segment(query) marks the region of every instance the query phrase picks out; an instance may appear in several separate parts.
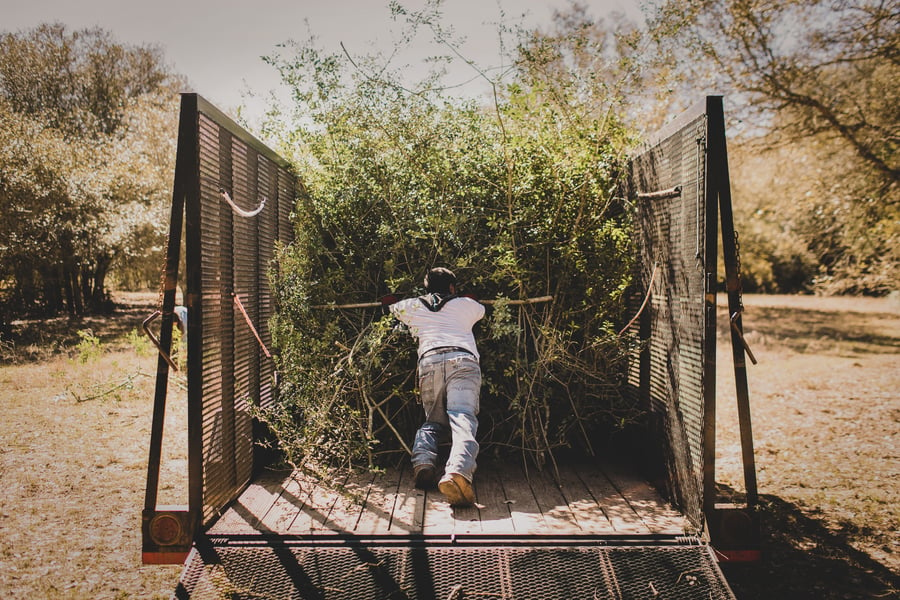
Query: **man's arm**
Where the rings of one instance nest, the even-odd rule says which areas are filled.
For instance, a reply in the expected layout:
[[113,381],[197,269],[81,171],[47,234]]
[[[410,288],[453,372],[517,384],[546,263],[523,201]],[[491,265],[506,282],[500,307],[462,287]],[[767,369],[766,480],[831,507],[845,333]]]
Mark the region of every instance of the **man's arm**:
[[468,297],[459,297],[459,300],[465,303],[466,309],[466,313],[471,320],[472,325],[483,318],[485,314],[485,306],[476,300]]
[[393,303],[389,307],[392,315],[407,326],[410,324],[414,310],[421,305],[417,298],[410,298]]

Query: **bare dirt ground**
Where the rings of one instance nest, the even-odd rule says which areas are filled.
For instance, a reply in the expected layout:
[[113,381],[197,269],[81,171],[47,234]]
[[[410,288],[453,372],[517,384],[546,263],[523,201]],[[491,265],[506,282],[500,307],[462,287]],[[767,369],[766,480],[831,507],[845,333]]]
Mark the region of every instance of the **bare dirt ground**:
[[[156,366],[155,351],[143,335],[134,335],[156,298],[152,296],[131,296],[114,317],[21,324],[18,338],[4,343],[0,357],[0,402],[3,408],[0,429],[0,597],[30,599],[170,598],[181,571],[179,566],[142,566],[141,561],[140,517],[143,506]],[[186,504],[186,403],[173,401],[167,410],[165,468],[161,477],[160,504]],[[91,330],[98,342],[84,341],[77,332]],[[179,398],[177,377],[170,387],[170,398]]]
[[[746,296],[743,320],[745,337],[759,364],[747,364],[763,537],[763,560],[760,564],[725,567],[726,575],[739,599],[804,598],[817,599],[900,598],[900,356],[900,299],[826,298],[791,296]],[[734,393],[735,387],[726,312],[720,310],[717,370],[717,479],[724,489],[744,490]]]
[[[900,300],[797,297],[747,296],[744,323],[747,340],[760,364],[748,366],[763,533],[763,562],[724,567],[738,599],[803,598],[900,598],[900,307]],[[112,318],[18,324],[14,339],[0,340],[0,492],[0,598],[169,598],[181,568],[140,565],[140,514],[143,502],[156,362],[154,351],[136,331],[156,300],[153,295],[118,297],[122,309]],[[743,490],[726,311],[721,310],[718,361],[718,479],[725,493]],[[160,504],[185,504],[187,493],[184,393],[176,376],[170,385]]]

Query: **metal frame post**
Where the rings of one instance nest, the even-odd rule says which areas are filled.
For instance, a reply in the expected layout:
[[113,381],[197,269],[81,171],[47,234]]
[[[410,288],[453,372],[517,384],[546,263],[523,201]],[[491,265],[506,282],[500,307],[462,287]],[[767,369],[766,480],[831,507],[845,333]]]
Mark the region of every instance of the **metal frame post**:
[[[196,171],[195,155],[182,149],[196,148],[196,101],[191,111],[191,98],[183,94],[179,121],[178,140],[169,233],[166,253],[158,363],[151,431],[144,508],[142,514],[142,562],[150,564],[182,563],[190,550],[197,522],[195,506],[189,499],[189,507],[177,506],[161,507],[157,505],[169,368],[168,357],[171,351],[173,318],[186,199],[191,187],[191,173]],[[188,326],[190,343],[190,331],[197,319],[189,319]]]

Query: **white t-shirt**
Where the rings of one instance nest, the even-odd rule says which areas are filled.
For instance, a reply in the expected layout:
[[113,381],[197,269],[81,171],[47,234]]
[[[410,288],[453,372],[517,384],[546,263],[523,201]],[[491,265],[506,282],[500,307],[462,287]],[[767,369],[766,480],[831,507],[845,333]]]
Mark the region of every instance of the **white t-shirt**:
[[470,351],[477,359],[479,357],[472,329],[473,325],[484,316],[485,310],[484,306],[475,300],[467,297],[458,297],[450,300],[437,312],[433,312],[417,298],[411,298],[400,301],[390,306],[390,310],[395,317],[409,327],[411,335],[418,340],[418,356],[421,357],[426,351],[441,347],[459,347]]

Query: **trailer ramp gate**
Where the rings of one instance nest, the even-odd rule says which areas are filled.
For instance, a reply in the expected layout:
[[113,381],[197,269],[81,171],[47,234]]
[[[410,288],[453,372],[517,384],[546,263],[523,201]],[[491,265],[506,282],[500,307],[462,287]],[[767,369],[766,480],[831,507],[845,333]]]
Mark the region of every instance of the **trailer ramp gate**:
[[[625,392],[644,410],[646,421],[635,450],[642,455],[648,475],[693,524],[705,533],[723,559],[739,561],[759,559],[757,492],[746,370],[745,345],[742,333],[739,262],[732,212],[722,96],[709,96],[685,111],[653,136],[632,156],[623,193],[635,207],[635,242],[638,248],[630,306],[632,313],[639,313],[638,333],[641,344],[629,359]],[[716,359],[718,268],[720,240],[731,324],[731,337],[746,497],[746,505],[718,502],[716,476]]]
[[208,600],[227,598],[238,600],[263,599],[460,600],[467,599],[532,600],[698,599],[731,600],[735,598],[725,582],[709,545],[648,544],[646,540],[632,540],[633,546],[620,540],[570,540],[568,544],[526,537],[502,542],[454,540],[408,542],[401,545],[389,540],[341,540],[334,544],[319,540],[208,538],[195,545],[174,595],[175,599]]

